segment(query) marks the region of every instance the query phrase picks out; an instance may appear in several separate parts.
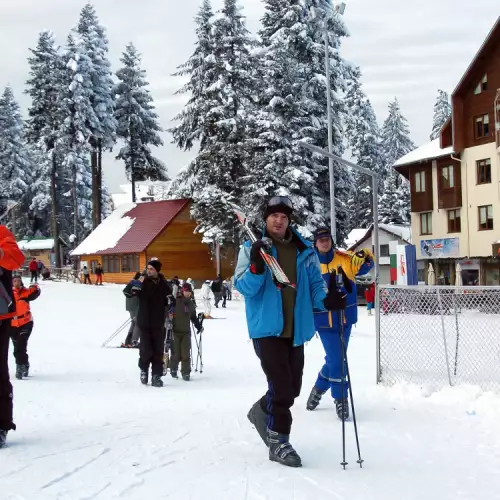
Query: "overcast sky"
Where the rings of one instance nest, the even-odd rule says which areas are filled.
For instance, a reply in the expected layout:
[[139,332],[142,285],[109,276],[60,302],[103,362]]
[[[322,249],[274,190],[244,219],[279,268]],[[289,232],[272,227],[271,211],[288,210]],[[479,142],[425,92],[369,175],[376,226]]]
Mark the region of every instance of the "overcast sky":
[[[352,36],[343,44],[343,56],[361,67],[365,90],[373,104],[380,124],[385,118],[388,101],[397,95],[404,115],[408,118],[413,139],[418,144],[426,142],[431,131],[433,107],[438,88],[452,91],[500,13],[497,0],[478,0],[474,2],[451,0],[346,0],[345,21]],[[171,119],[182,107],[185,99],[173,95],[181,81],[169,75],[191,54],[194,41],[193,18],[202,0],[94,0],[101,23],[107,27],[110,44],[110,57],[116,72],[121,52],[128,41],[133,41],[141,52],[163,128],[170,128]],[[10,82],[25,112],[30,101],[22,94],[28,73],[28,49],[35,46],[38,32],[44,29],[51,29],[62,44],[68,32],[77,22],[84,0],[0,0],[0,89]],[[169,134],[164,133],[165,146],[156,154],[166,163],[171,177],[190,160],[194,153],[182,153],[170,143]],[[250,31],[256,32],[263,11],[262,0],[242,0]],[[109,158],[105,165],[105,177],[113,193],[124,180],[123,165]],[[213,0],[214,8],[219,8],[223,0]]]

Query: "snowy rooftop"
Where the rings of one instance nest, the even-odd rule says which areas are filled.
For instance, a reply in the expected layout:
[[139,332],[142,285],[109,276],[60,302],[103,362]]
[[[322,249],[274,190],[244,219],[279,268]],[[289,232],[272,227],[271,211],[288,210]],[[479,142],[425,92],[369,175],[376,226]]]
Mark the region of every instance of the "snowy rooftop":
[[355,228],[350,232],[345,241],[344,245],[347,249],[355,245],[356,243],[364,238],[366,234],[369,229]]
[[[409,243],[411,242],[411,227],[406,225],[387,224],[379,223],[379,228]],[[373,225],[367,229],[357,228],[352,230],[349,234],[345,242],[345,245],[349,250],[355,247],[371,236]]]
[[427,160],[449,155],[453,153],[453,147],[450,147],[442,149],[440,147],[440,142],[439,138],[419,147],[401,158],[394,163],[394,167],[417,163]]
[[50,250],[54,248],[54,238],[48,238],[46,239],[36,239],[28,240],[24,239],[18,242],[18,247],[19,245],[20,250],[24,251],[41,250]]
[[412,239],[411,232],[411,226],[407,225],[385,224],[379,224],[379,227],[384,230],[395,235],[404,240],[410,243]]

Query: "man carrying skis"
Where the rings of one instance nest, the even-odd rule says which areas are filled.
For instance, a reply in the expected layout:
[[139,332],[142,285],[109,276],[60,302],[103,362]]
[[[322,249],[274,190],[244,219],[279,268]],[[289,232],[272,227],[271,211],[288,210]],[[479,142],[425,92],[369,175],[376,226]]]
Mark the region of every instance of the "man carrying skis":
[[[11,320],[15,315],[15,303],[12,297],[12,271],[21,267],[24,263],[24,256],[17,244],[14,235],[4,226],[0,225],[0,449],[5,445],[8,431],[15,430],[16,426],[13,421],[13,391],[9,376],[8,357]],[[8,213],[7,204],[4,199],[0,199],[0,221]]]
[[[367,274],[374,265],[374,259],[371,251],[367,249],[354,253],[333,249],[333,241],[330,231],[326,226],[316,230],[314,234],[315,247],[320,261],[322,275],[328,287],[333,272],[337,273],[340,265],[345,275],[344,280],[349,279],[346,295],[346,303],[344,324],[340,327],[339,323],[341,316],[337,311],[333,312],[315,311],[315,324],[326,353],[325,363],[318,375],[316,383],[312,389],[307,402],[307,409],[312,411],[317,408],[322,396],[329,388],[335,402],[337,415],[341,419],[349,419],[348,392],[348,382],[346,382],[343,367],[344,354],[339,331],[343,331],[346,347],[348,343],[352,327],[357,321],[358,316],[357,305],[356,276]],[[344,396],[342,392],[342,383],[344,387]]]
[[189,283],[184,283],[181,290],[181,294],[176,298],[173,314],[173,351],[170,363],[171,377],[178,378],[177,374],[179,363],[181,361],[181,373],[183,380],[190,381],[191,363],[191,321],[197,330],[197,334],[203,333],[203,328],[196,314],[196,308],[191,298],[193,290]]
[[[292,423],[291,408],[301,389],[304,363],[304,343],[310,340],[315,334],[313,308],[321,310],[337,308],[341,297],[335,291],[329,296],[320,271],[318,259],[313,249],[290,225],[290,219],[293,213],[293,206],[289,197],[277,196],[269,200],[264,212],[265,228],[263,235],[273,243],[270,249],[267,240],[258,239],[255,243],[246,242],[241,248],[235,273],[235,287],[245,298],[247,323],[250,336],[268,382],[268,393],[255,403],[248,413],[248,417],[269,449],[269,459],[287,466],[298,467],[302,465],[300,457],[290,443],[289,439]],[[280,288],[263,259],[260,249],[268,249],[276,259],[291,283],[296,284],[296,288],[290,287]]]

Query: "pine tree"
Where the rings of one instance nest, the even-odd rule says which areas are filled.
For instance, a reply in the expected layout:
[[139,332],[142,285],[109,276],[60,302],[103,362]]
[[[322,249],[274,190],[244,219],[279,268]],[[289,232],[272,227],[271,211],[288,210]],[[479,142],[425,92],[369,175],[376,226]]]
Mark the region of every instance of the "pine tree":
[[438,91],[438,96],[436,102],[434,106],[434,111],[432,131],[430,137],[431,141],[436,139],[440,137],[440,132],[442,128],[451,115],[451,108],[450,99],[448,93],[440,89]]
[[141,57],[134,45],[130,43],[126,48],[121,59],[123,66],[116,74],[119,80],[115,90],[117,97],[116,106],[117,136],[126,143],[121,149],[116,159],[124,160],[127,174],[132,183],[132,201],[136,202],[135,185],[136,181],[153,180],[167,180],[168,176],[165,167],[162,162],[153,156],[150,146],[162,146],[163,142],[159,134],[162,130],[158,122],[158,116],[154,110],[153,99],[147,87],[146,72],[141,67]]
[[101,203],[102,193],[102,150],[112,150],[116,137],[116,129],[117,125],[115,117],[114,86],[112,78],[111,65],[108,58],[108,41],[105,28],[100,25],[95,9],[89,2],[81,11],[79,23],[77,29],[83,40],[83,44],[86,54],[90,61],[89,74],[92,86],[91,104],[97,119],[95,123],[91,124],[91,133],[90,142],[92,146],[91,162],[92,166],[92,195],[93,215],[92,220],[94,228],[102,221],[102,207]]
[[392,168],[384,182],[383,193],[379,201],[379,221],[383,223],[392,224],[408,224],[410,220],[409,208],[410,204],[410,198],[408,182],[398,173]]

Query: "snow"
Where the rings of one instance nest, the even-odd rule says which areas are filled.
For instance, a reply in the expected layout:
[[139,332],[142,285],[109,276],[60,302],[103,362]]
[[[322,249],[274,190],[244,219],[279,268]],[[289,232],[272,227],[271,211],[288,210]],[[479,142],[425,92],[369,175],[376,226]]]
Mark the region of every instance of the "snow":
[[[136,182],[135,186],[136,190],[136,199],[138,203],[144,198],[152,198],[156,201],[163,199],[162,194],[167,192],[171,182],[153,181],[146,181],[142,182]],[[111,195],[114,207],[117,208],[124,204],[130,203],[132,199],[132,183],[120,185],[120,192],[112,194]]]
[[394,163],[394,167],[421,162],[431,159],[445,156],[453,154],[454,151],[452,147],[441,149],[440,146],[440,140],[438,138],[417,148],[399,159]]
[[407,225],[387,224],[379,223],[379,227],[397,236],[401,239],[411,243],[412,239],[411,230],[411,226]]
[[[317,412],[305,411],[306,398],[325,356],[320,341],[315,337],[306,347],[306,361],[302,393],[293,409],[294,422],[291,440],[303,458],[304,468],[295,471],[268,461],[267,451],[245,416],[252,403],[261,396],[267,384],[246,332],[243,302],[229,301],[227,310],[212,310],[219,319],[206,321],[203,337],[205,373],[194,373],[190,383],[166,378],[163,390],[139,385],[136,350],[104,349],[100,345],[128,318],[120,286],[93,287],[76,284],[41,282],[42,296],[32,304],[36,324],[29,345],[32,376],[27,380],[14,380],[14,365],[10,354],[17,431],[8,434],[8,447],[1,451],[0,497],[8,499],[66,500],[156,499],[203,500],[324,500],[328,499],[415,500],[500,499],[500,490],[498,421],[500,417],[500,396],[466,385],[433,392],[406,383],[387,388],[375,385],[375,318],[367,316],[364,310],[351,338],[349,354],[364,469],[357,467],[352,421],[346,424],[347,470],[343,471],[340,465],[342,454],[341,423],[337,420],[331,399],[325,396]],[[126,336],[123,331],[112,344],[117,345]]]
[[137,204],[129,203],[122,205],[118,208],[95,229],[72,253],[72,255],[91,255],[97,252],[113,248],[118,242],[130,229],[136,220],[124,215],[135,207]]
[[344,243],[345,248],[350,248],[365,237],[366,234],[369,229],[355,228],[349,233]]
[[23,240],[17,242],[20,249],[24,251],[41,250],[52,250],[54,247],[54,239],[50,238],[45,239],[41,239]]

